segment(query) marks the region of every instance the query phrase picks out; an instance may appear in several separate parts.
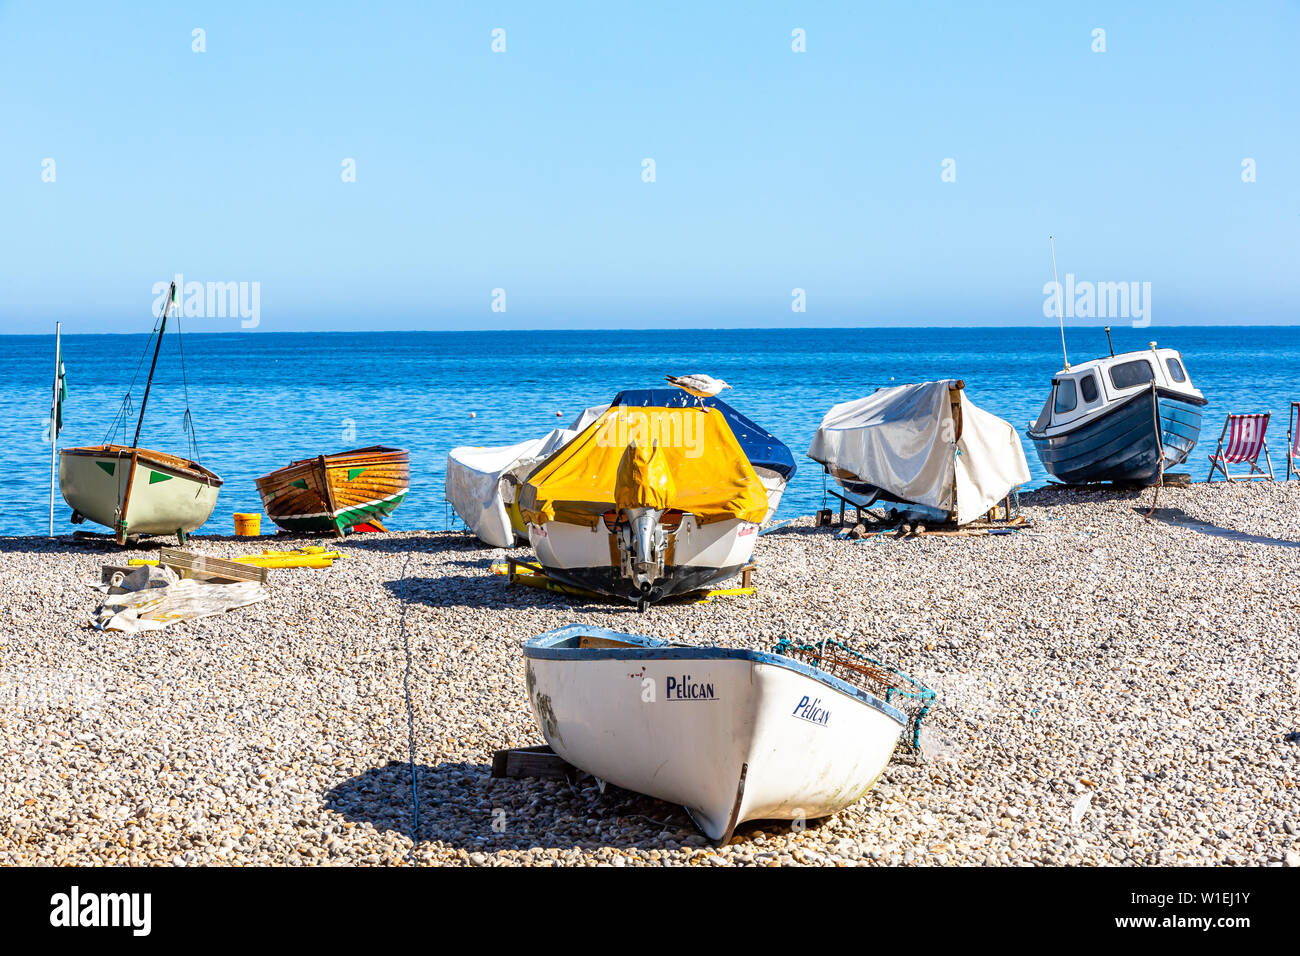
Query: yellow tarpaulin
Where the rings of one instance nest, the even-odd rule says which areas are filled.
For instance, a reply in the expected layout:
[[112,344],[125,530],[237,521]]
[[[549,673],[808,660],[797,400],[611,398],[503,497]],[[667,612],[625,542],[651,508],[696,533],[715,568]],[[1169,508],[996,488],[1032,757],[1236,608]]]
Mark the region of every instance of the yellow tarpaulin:
[[[695,407],[619,407],[612,408],[534,472],[520,490],[519,501],[524,519],[537,525],[556,520],[594,527],[603,512],[639,505],[690,512],[701,525],[729,518],[761,523],[768,509],[767,494],[721,412]],[[618,496],[620,468],[631,443],[637,446],[623,469],[626,491]],[[640,481],[641,491],[631,490]]]
[[638,508],[669,509],[675,493],[675,486],[669,466],[657,443],[650,447],[633,443],[626,448],[621,458],[616,478],[615,493],[615,506],[620,509]]

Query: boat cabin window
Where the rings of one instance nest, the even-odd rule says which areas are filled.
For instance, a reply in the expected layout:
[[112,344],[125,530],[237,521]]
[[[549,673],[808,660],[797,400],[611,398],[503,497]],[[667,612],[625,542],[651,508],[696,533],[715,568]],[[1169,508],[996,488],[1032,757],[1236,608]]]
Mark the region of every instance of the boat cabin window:
[[1171,357],[1166,362],[1169,372],[1171,378],[1174,382],[1181,383],[1186,381],[1186,376],[1183,367],[1178,359]]
[[1139,359],[1126,362],[1114,366],[1109,370],[1113,385],[1117,389],[1126,389],[1150,382],[1154,379],[1154,371],[1149,361],[1145,359]]
[[1080,378],[1079,383],[1082,398],[1085,403],[1091,403],[1097,400],[1099,392],[1097,382],[1095,378],[1091,373]]
[[1057,382],[1056,388],[1054,409],[1057,414],[1066,413],[1074,410],[1077,404],[1076,385],[1074,379],[1065,379]]

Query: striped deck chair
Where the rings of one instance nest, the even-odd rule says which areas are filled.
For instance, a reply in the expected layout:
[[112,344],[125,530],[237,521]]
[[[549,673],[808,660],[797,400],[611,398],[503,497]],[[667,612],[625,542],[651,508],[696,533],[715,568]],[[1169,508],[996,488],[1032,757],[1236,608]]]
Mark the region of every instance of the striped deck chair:
[[[1250,414],[1228,414],[1215,454],[1210,456],[1211,468],[1206,482],[1211,480],[1216,470],[1220,471],[1226,481],[1262,479],[1273,480],[1274,476],[1265,438],[1270,412]],[[1229,472],[1227,465],[1249,463],[1250,472],[1233,474]],[[1258,458],[1262,451],[1268,467],[1266,471],[1258,465]]]
[[1293,401],[1291,404],[1288,434],[1287,480],[1289,480],[1293,471],[1300,477],[1300,426],[1300,401]]

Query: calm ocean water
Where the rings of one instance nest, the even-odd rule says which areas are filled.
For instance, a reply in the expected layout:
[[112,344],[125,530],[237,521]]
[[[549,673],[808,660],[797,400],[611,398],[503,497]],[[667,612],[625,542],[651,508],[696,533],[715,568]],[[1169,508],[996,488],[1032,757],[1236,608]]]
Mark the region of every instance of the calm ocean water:
[[[453,446],[505,444],[535,437],[624,388],[655,386],[669,373],[707,372],[735,385],[725,400],[787,442],[800,466],[777,518],[806,514],[821,506],[823,481],[819,466],[802,457],[822,416],[833,403],[866,395],[878,386],[952,377],[966,379],[970,400],[1018,427],[1036,485],[1047,479],[1022,431],[1042,407],[1051,375],[1060,368],[1059,334],[1055,328],[923,329],[853,329],[245,334],[186,334],[184,344],[190,401],[202,462],[226,479],[216,511],[202,532],[232,533],[234,512],[261,510],[253,479],[296,458],[375,443],[406,447],[412,454],[412,493],[388,524],[395,529],[441,529],[449,525],[442,489],[446,454]],[[1207,441],[1213,447],[1227,411],[1273,411],[1269,434],[1275,467],[1284,469],[1288,403],[1300,399],[1300,327],[1178,327],[1135,329],[1114,328],[1115,351],[1143,348],[1152,340],[1183,351],[1192,380],[1209,398],[1205,429],[1189,470],[1202,480]],[[45,438],[53,360],[52,336],[0,336],[0,410],[9,426],[0,459],[7,486],[0,507],[0,534],[46,534],[50,447]],[[103,441],[148,341],[145,335],[72,335],[62,340],[69,392],[60,448]],[[184,398],[175,334],[168,332],[140,441],[146,446],[185,455]],[[1101,328],[1066,330],[1071,359],[1075,363],[1107,353]],[[56,496],[56,532],[73,531],[67,506]],[[148,359],[133,392],[137,414]]]

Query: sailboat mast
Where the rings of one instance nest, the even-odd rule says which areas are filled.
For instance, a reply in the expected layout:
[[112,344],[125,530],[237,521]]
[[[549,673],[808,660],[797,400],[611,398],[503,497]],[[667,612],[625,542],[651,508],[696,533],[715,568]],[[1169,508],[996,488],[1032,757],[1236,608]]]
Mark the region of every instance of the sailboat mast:
[[167,300],[164,305],[158,337],[144,394],[141,403],[141,409],[136,431],[131,447],[137,448],[152,380],[153,379],[165,329],[168,311],[177,290],[174,280],[169,289]]
[[1066,350],[1063,320],[1063,291],[1060,285],[1058,276],[1054,250],[1054,237],[1049,236],[1049,241],[1051,248],[1054,281],[1058,300],[1058,316],[1060,327],[1061,340],[1063,355],[1064,370],[1069,371],[1070,367]]
[[61,320],[56,325],[56,351],[50,425],[51,457],[50,499],[49,516],[49,537],[54,537],[54,493],[57,462],[57,453],[58,421],[60,392],[61,348]]

